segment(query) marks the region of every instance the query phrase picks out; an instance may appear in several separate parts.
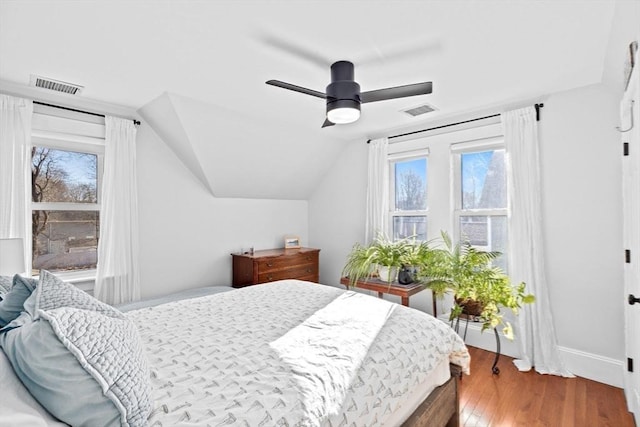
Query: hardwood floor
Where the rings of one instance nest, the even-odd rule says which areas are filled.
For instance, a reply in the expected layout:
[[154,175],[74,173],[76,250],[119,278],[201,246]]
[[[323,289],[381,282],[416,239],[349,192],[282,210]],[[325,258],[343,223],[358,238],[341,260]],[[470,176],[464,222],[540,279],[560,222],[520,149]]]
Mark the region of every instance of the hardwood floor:
[[627,410],[623,391],[617,388],[582,378],[565,378],[549,375],[541,375],[534,372],[518,372],[512,362],[512,358],[501,356],[498,364],[500,375],[492,375],[491,368],[494,357],[494,353],[469,346],[471,357],[471,376],[464,375],[460,385],[460,425],[471,427],[489,426],[493,427],[512,426],[590,427],[595,426],[634,427],[633,417]]

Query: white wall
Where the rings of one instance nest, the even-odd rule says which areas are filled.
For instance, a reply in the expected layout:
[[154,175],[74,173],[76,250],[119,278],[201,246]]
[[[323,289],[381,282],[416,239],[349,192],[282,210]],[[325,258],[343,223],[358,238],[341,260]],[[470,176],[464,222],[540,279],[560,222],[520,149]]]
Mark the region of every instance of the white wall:
[[[621,175],[620,159],[621,149],[617,132],[617,99],[603,85],[596,85],[552,95],[545,100],[540,128],[543,187],[544,236],[546,240],[548,277],[558,341],[568,366],[580,375],[619,386],[622,379],[623,341],[621,239]],[[309,226],[311,243],[325,251],[320,279],[326,283],[335,283],[352,244],[363,240],[366,181],[367,146],[364,141],[352,141],[309,201]],[[431,298],[426,291],[411,298],[411,307],[430,312]],[[430,168],[434,163],[436,154],[442,150],[431,147]],[[494,350],[493,337],[488,337],[486,349]],[[448,199],[435,201],[432,197],[429,203],[449,203]]]
[[340,286],[339,281],[343,264],[353,244],[357,242],[362,244],[364,240],[364,230],[366,194],[367,159],[367,144],[362,140],[349,142],[336,162],[319,184],[309,201],[309,238],[314,246],[322,249],[320,267],[320,282],[327,285]]
[[[283,238],[286,233],[300,236],[303,245],[308,244],[308,210],[306,201],[229,199],[214,198],[204,187],[183,165],[165,143],[161,141],[149,126],[144,123],[139,128],[137,140],[137,151],[141,257],[140,262],[142,299],[194,287],[210,285],[230,285],[232,274],[230,253],[239,251],[241,247],[255,246],[256,250],[283,246]],[[227,179],[242,179],[242,163],[237,165],[237,174]],[[321,252],[321,263],[325,253]]]
[[619,123],[617,111],[619,100],[601,85],[555,94],[545,101],[540,129],[543,190],[543,203],[548,279],[558,341],[561,346],[620,361],[624,359],[623,313],[624,291],[622,277],[623,259],[622,236],[621,162],[622,150],[619,133],[614,129]]

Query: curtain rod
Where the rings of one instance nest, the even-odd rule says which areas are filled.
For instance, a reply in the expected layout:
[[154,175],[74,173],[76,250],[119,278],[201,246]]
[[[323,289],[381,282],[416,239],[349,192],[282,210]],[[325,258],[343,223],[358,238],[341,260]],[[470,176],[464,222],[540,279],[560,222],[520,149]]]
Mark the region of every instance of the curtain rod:
[[[500,116],[500,112],[496,114],[490,115],[458,122],[434,127],[415,131],[396,135],[389,136],[388,139],[398,138],[415,134],[429,131],[448,127],[463,124],[486,119]],[[535,104],[534,106],[536,113],[536,121],[540,121],[540,109],[544,107],[543,103]],[[371,139],[367,140],[367,144],[371,142]]]
[[[77,109],[50,104],[38,101],[33,101],[34,104],[56,108],[65,110],[87,114],[100,117],[106,117],[104,116],[106,115],[97,113],[85,111]],[[135,126],[136,125],[140,125],[141,123],[140,121],[133,119],[132,120]]]

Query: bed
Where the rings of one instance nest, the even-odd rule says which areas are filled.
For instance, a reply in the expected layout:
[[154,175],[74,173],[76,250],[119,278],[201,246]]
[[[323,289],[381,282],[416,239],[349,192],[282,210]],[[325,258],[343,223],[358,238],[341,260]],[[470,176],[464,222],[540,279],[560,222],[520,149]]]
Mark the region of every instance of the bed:
[[[141,394],[134,398],[147,403],[142,423],[136,424],[135,416],[124,417],[113,425],[146,425],[157,427],[173,425],[250,426],[431,426],[458,425],[457,377],[469,369],[469,356],[461,339],[444,323],[424,313],[361,294],[304,281],[285,280],[279,282],[233,290],[225,287],[120,307],[117,314],[97,305],[120,323],[134,326],[142,355],[147,369],[138,376],[146,381],[148,396]],[[57,425],[54,420],[45,421],[47,411],[30,402],[38,411],[39,425]],[[49,312],[54,313],[74,310],[59,307]]]

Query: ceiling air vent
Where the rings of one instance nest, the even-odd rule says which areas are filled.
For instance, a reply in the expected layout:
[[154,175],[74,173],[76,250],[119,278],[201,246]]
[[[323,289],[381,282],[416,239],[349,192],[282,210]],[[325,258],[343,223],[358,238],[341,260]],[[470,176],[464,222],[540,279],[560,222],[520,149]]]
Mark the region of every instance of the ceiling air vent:
[[31,75],[31,85],[37,87],[55,91],[74,95],[79,94],[83,88],[83,86],[71,83],[61,81],[45,77],[35,75]]
[[436,108],[428,104],[425,104],[405,110],[401,110],[405,113],[413,117],[414,117],[435,111],[437,109]]

